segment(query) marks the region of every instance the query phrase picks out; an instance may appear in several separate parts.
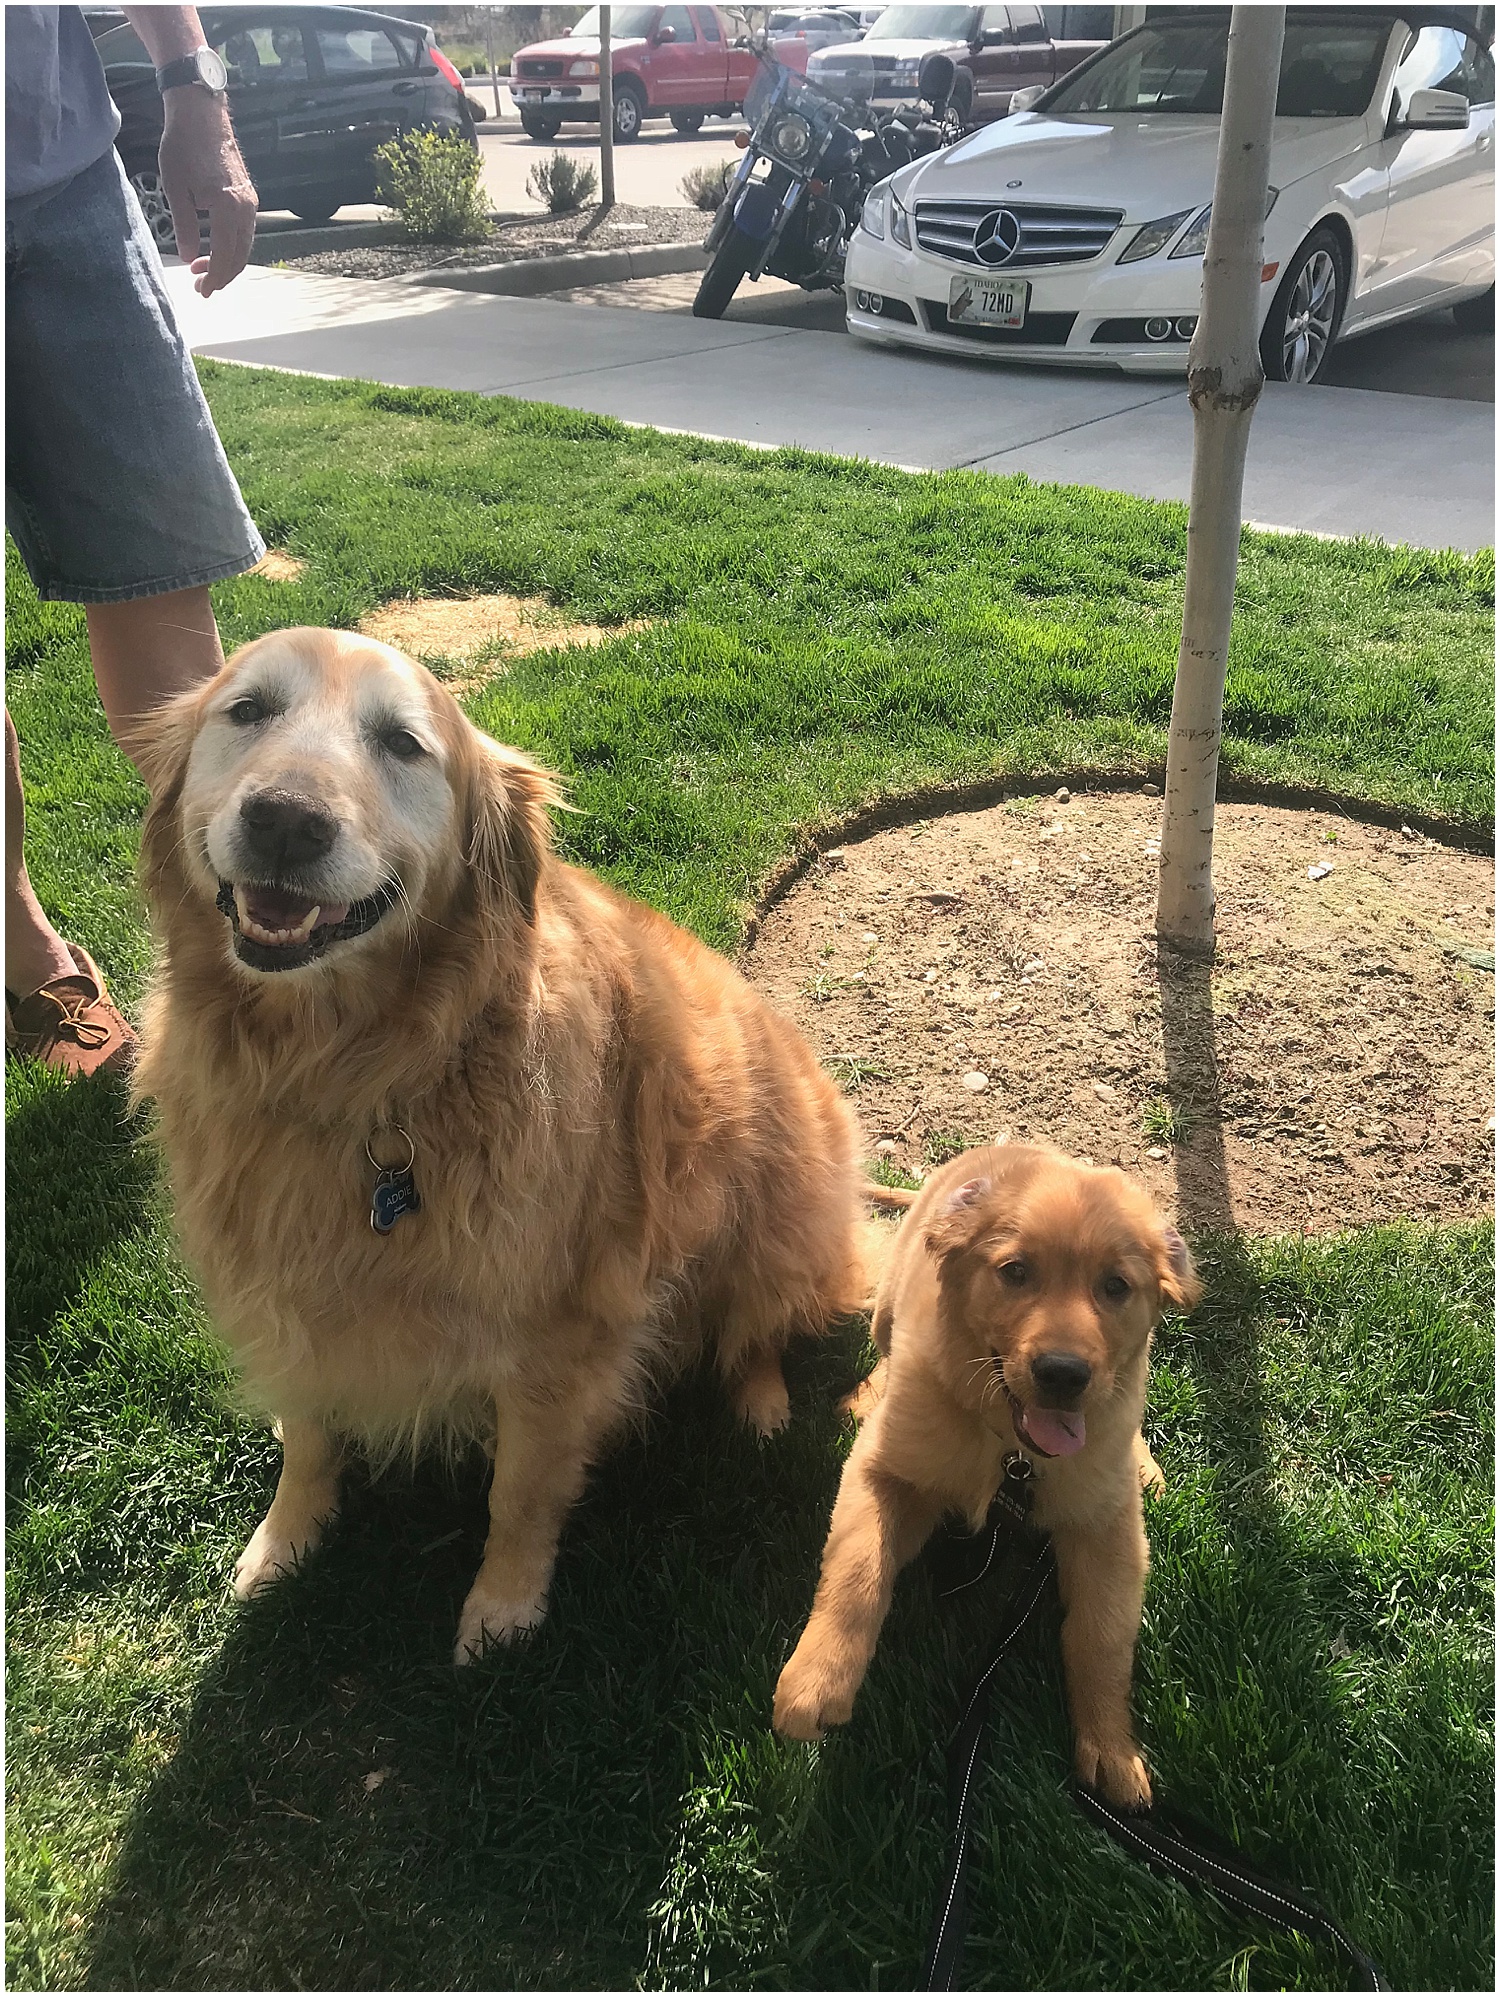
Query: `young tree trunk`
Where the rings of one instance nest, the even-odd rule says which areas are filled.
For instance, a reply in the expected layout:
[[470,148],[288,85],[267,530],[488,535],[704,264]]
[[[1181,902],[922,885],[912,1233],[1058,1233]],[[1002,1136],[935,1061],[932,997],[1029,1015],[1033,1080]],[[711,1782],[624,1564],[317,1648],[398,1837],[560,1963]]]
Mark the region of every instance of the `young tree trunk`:
[[492,8],[486,7],[484,11],[486,54],[490,77],[495,118],[499,120],[500,110],[498,76],[495,63]]
[[600,5],[600,201],[602,211],[608,211],[615,203],[611,5]]
[[1258,349],[1259,301],[1271,138],[1286,7],[1239,3],[1232,11],[1212,213],[1204,267],[1201,310],[1189,355],[1188,391],[1195,418],[1183,622],[1171,718],[1162,827],[1157,930],[1162,940],[1196,955],[1211,956],[1214,948],[1213,830],[1226,668],[1240,532],[1243,477],[1251,421],[1264,379]]

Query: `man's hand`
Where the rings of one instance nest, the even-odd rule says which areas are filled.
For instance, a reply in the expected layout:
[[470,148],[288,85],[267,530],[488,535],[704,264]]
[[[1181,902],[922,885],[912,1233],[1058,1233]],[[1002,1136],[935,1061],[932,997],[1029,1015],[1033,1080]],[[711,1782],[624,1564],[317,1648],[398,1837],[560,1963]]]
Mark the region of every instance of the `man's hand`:
[[[226,103],[195,84],[168,89],[163,95],[164,127],[159,159],[162,186],[173,217],[179,254],[195,274],[195,289],[205,298],[230,283],[245,267],[254,238],[258,199],[235,140]],[[200,255],[199,210],[206,210],[209,218],[209,255]]]
[[[197,291],[205,298],[229,283],[245,267],[253,240],[258,202],[255,190],[235,141],[226,100],[195,84],[171,88],[163,94],[164,128],[159,157],[161,181],[173,218],[179,253],[195,274]],[[124,5],[123,12],[157,69],[208,44],[196,8],[188,5]],[[210,255],[200,256],[199,209],[209,214]]]

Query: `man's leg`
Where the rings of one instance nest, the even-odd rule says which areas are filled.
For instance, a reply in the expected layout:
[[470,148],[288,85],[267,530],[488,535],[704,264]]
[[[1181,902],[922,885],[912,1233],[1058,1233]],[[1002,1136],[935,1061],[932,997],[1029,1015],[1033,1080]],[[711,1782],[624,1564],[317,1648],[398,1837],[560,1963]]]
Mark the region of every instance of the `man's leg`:
[[24,857],[25,816],[17,735],[7,708],[5,715],[5,823],[6,875],[5,926],[5,986],[8,993],[25,997],[55,978],[71,975],[76,968],[64,941],[52,927],[38,901],[27,874]]
[[223,654],[207,586],[203,586],[113,603],[88,605],[86,611],[91,656],[100,695],[114,738],[126,755],[134,758],[132,732],[135,723],[171,697],[213,676],[223,664]]

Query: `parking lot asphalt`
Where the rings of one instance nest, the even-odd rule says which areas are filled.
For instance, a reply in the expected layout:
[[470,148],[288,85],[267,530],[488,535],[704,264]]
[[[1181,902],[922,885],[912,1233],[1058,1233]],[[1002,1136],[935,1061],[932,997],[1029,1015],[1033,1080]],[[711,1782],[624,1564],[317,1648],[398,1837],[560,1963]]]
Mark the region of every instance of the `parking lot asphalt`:
[[[311,373],[533,398],[646,424],[768,447],[791,445],[920,469],[967,467],[1182,501],[1188,496],[1192,421],[1181,381],[1011,367],[867,347],[843,336],[738,317],[715,323],[668,311],[516,298],[252,267],[225,292],[203,302],[180,267],[168,273],[188,339],[199,354]],[[1245,498],[1246,518],[1271,527],[1468,550],[1493,543],[1493,408],[1477,401],[1343,388],[1312,390],[1270,385],[1253,428]]]

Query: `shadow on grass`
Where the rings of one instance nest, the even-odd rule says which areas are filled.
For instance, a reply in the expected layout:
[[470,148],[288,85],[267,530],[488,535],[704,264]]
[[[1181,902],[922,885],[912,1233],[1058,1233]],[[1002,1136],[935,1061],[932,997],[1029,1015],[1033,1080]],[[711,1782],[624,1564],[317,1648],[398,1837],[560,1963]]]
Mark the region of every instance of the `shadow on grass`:
[[[87,1988],[910,1988],[917,1973],[946,1846],[942,1743],[978,1668],[1008,1579],[941,1605],[923,1567],[906,1574],[853,1724],[813,1750],[778,1743],[767,1729],[772,1686],[807,1612],[839,1468],[837,1396],[855,1377],[857,1333],[796,1356],[793,1430],[764,1449],[736,1428],[711,1380],[684,1381],[645,1435],[626,1441],[602,1465],[565,1535],[548,1623],[531,1642],[457,1675],[448,1660],[458,1609],[480,1557],[486,1521],[481,1468],[352,1482],[341,1528],[309,1568],[236,1617],[180,1731],[175,1755],[136,1808],[90,1939]],[[1158,1518],[1178,1621],[1157,1674],[1192,1685],[1193,1714],[1156,1743],[1168,1793],[1242,1834],[1253,1857],[1299,1876],[1410,1978],[1422,1959],[1389,1944],[1356,1885],[1387,1861],[1368,1845],[1369,1783],[1312,1660],[1326,1653],[1362,1577],[1306,1558],[1259,1480],[1234,1520],[1236,1574],[1227,1590],[1190,1519]],[[1077,1816],[1065,1793],[1070,1748],[1052,1615],[1034,1629],[999,1685],[990,1765],[976,1806],[977,1874],[968,1976],[981,1987],[1219,1987],[1233,1980],[1236,1954],[1257,1942],[1254,1983],[1325,1988],[1330,1961],[1223,1917],[1211,1904],[1129,1865]],[[1265,1711],[1227,1756],[1214,1733],[1236,1698],[1235,1659],[1275,1622],[1254,1655],[1254,1698]],[[1253,1461],[1255,1425],[1228,1400],[1218,1427]]]

